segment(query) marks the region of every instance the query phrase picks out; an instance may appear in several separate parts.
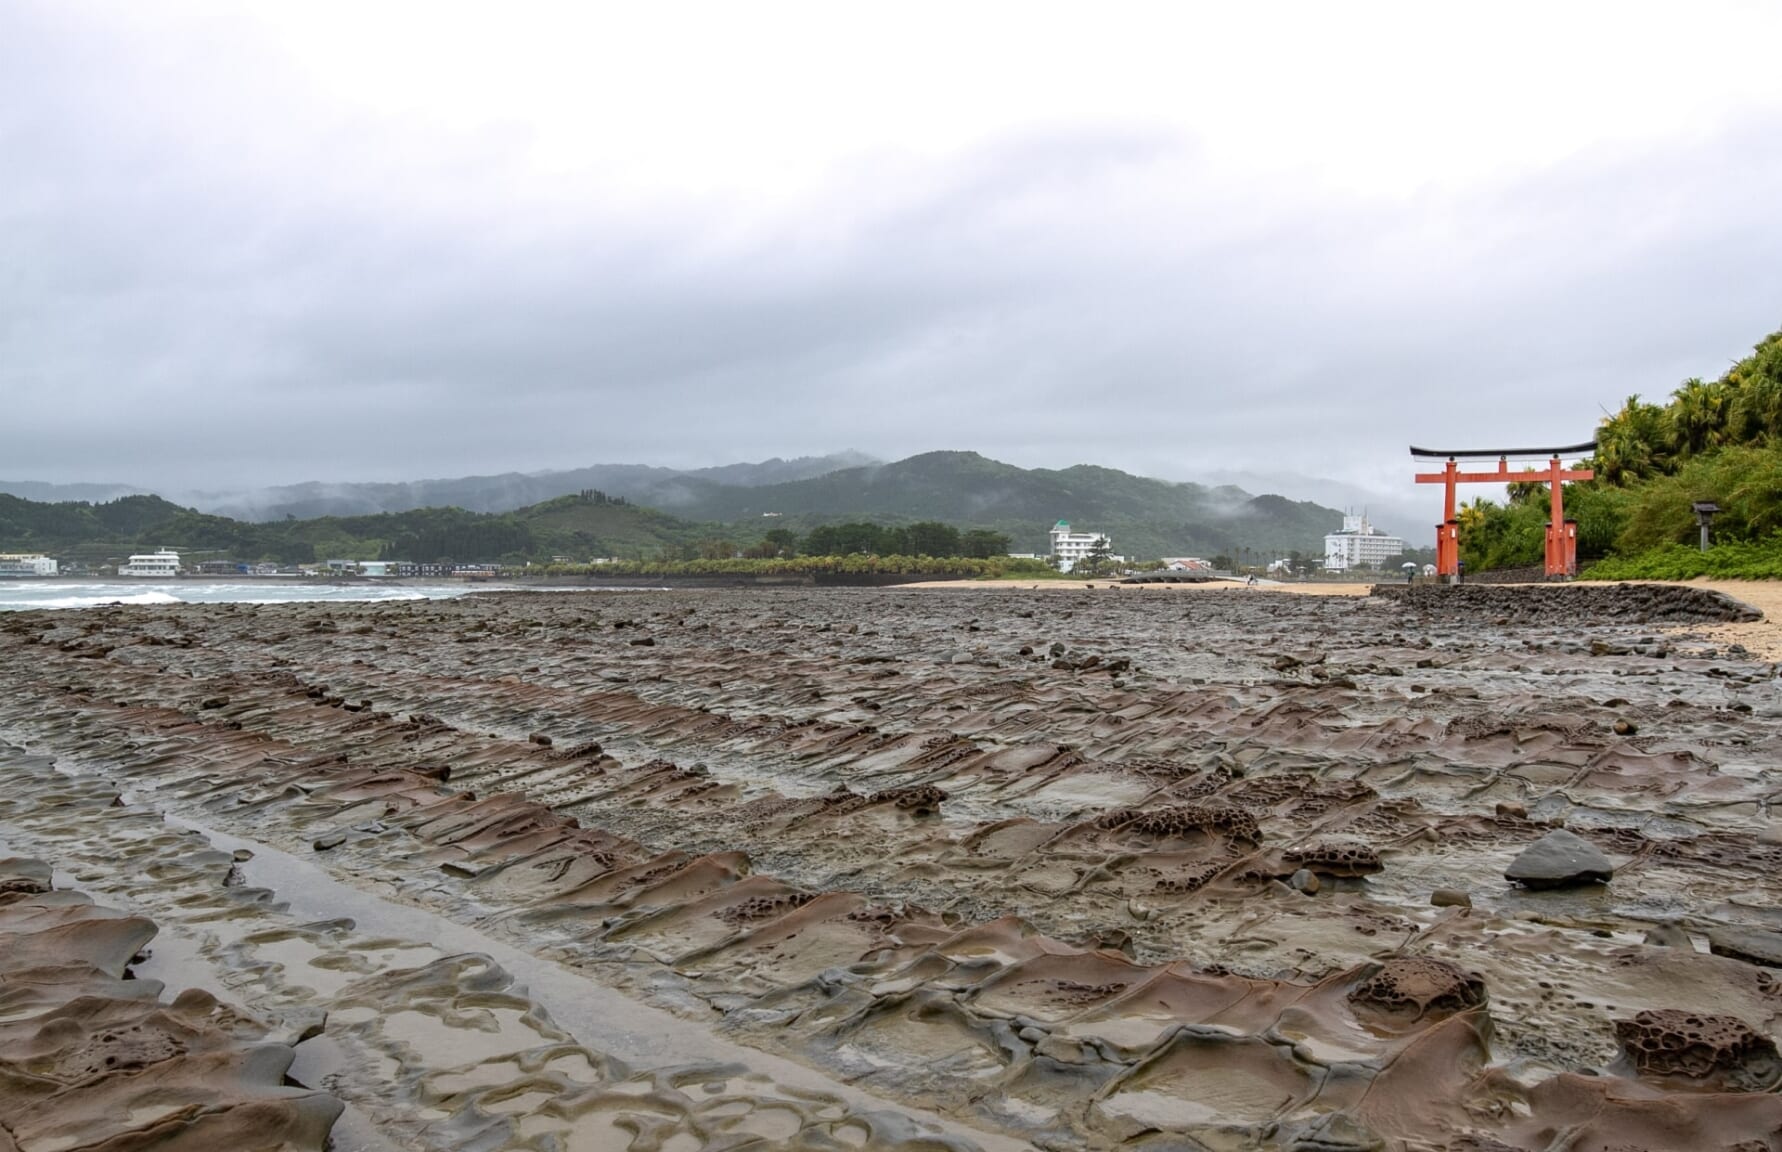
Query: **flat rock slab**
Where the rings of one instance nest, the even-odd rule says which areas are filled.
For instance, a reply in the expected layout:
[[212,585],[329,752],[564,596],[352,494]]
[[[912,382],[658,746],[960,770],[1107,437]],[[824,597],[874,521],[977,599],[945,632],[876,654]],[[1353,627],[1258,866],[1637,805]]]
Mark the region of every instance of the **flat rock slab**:
[[1607,883],[1615,870],[1609,859],[1592,844],[1573,833],[1560,829],[1549,833],[1523,850],[1505,872],[1505,878],[1531,889],[1542,889]]
[[1711,953],[1769,967],[1782,968],[1782,934],[1760,929],[1728,928],[1710,932],[1708,937]]

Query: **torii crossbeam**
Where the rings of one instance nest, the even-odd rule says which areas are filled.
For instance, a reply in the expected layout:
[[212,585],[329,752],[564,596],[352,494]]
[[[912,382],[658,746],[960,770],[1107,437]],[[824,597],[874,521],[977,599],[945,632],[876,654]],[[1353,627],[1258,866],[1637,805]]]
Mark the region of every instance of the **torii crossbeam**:
[[[1416,482],[1445,484],[1444,520],[1437,528],[1437,569],[1440,576],[1455,577],[1459,570],[1459,555],[1456,484],[1472,482],[1502,483],[1547,481],[1550,492],[1550,519],[1546,529],[1545,573],[1548,578],[1575,576],[1577,523],[1564,518],[1561,482],[1594,479],[1594,472],[1588,469],[1566,469],[1561,462],[1561,455],[1574,457],[1595,452],[1595,441],[1566,447],[1501,450],[1468,450],[1442,451],[1410,447],[1414,459],[1447,459],[1443,472],[1415,474]],[[1459,459],[1484,459],[1496,457],[1496,471],[1458,471]],[[1513,472],[1509,468],[1510,459],[1549,458],[1544,472],[1531,469]]]

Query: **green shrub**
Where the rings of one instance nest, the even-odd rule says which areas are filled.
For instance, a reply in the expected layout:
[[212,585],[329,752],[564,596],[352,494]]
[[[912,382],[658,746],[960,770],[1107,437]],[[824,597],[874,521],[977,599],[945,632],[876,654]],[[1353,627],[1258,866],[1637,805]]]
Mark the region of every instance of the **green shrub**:
[[1720,579],[1782,579],[1782,531],[1757,541],[1729,541],[1715,545],[1705,552],[1683,544],[1669,543],[1630,555],[1607,558],[1592,565],[1581,573],[1581,578],[1588,580],[1684,580],[1706,577]]

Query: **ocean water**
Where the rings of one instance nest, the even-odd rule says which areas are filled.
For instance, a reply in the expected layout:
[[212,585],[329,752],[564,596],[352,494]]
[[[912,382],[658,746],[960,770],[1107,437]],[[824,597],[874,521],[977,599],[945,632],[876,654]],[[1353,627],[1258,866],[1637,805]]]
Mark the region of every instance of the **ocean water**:
[[494,585],[461,583],[430,585],[331,584],[228,581],[173,580],[162,582],[88,582],[60,579],[41,581],[0,581],[0,612],[42,609],[78,609],[116,604],[137,605],[210,604],[227,603],[264,604],[319,602],[381,602],[457,597],[472,591],[494,590]]

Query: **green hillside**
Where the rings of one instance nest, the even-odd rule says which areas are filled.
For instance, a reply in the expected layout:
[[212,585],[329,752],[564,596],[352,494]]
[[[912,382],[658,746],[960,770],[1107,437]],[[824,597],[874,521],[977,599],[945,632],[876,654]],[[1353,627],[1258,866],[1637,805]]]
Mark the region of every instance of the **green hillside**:
[[1060,470],[1022,469],[967,452],[936,452],[889,464],[851,468],[788,482],[748,487],[694,478],[677,490],[676,516],[591,489],[507,512],[485,514],[448,506],[373,514],[251,522],[198,512],[153,496],[130,496],[107,502],[36,503],[0,493],[0,549],[38,551],[91,564],[111,563],[134,551],[170,546],[192,561],[211,558],[303,564],[337,558],[524,562],[528,560],[721,556],[759,547],[771,532],[783,552],[786,536],[805,536],[817,528],[857,521],[900,530],[923,524],[969,533],[1005,535],[1015,551],[1045,552],[1047,530],[1058,520],[1110,536],[1117,551],[1136,560],[1183,554],[1317,552],[1340,514],[1316,504],[1139,477],[1113,469],[1083,465]]
[[106,503],[38,503],[0,494],[0,550],[40,552],[93,565],[114,562],[132,552],[164,547],[177,548],[188,561],[214,557],[288,564],[318,562],[333,558],[479,561],[545,559],[553,555],[594,556],[644,556],[711,536],[713,530],[591,493],[562,498],[513,513],[492,516],[445,507],[357,517],[325,517],[252,524],[182,508],[155,496],[130,496]]
[[797,530],[856,518],[891,524],[928,520],[1009,534],[1018,550],[1044,550],[1046,529],[1061,518],[1080,528],[1108,533],[1122,553],[1143,558],[1182,553],[1211,554],[1241,546],[1260,551],[1321,551],[1323,535],[1340,525],[1340,513],[1316,504],[1144,478],[1110,468],[1082,465],[1060,470],[1022,469],[970,452],[931,452],[886,465],[845,469],[799,481],[743,489],[714,486],[699,493],[678,511],[702,519],[746,525],[768,515]]

